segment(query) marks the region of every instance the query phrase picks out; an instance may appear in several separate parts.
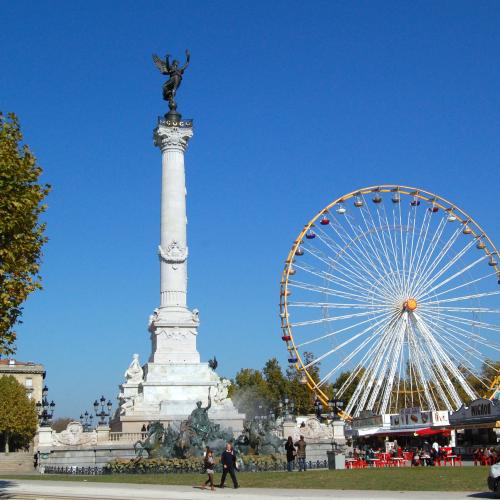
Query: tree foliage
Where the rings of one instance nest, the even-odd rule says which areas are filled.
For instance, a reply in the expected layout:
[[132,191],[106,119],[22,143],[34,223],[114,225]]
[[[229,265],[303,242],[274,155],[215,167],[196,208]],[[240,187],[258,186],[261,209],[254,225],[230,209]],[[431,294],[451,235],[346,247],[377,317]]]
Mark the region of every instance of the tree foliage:
[[[279,413],[280,404],[286,397],[295,404],[296,413],[305,414],[313,412],[314,396],[305,384],[301,383],[301,375],[293,368],[288,368],[284,374],[277,358],[272,358],[266,362],[262,370],[244,368],[238,372],[232,385],[230,395],[238,409],[246,414],[249,419],[258,414],[270,412]],[[316,381],[319,376],[319,366],[315,366],[311,372]],[[304,353],[304,361],[308,363],[314,359],[311,353]]]
[[22,305],[30,294],[41,287],[39,272],[42,246],[47,241],[44,235],[45,225],[39,222],[39,215],[45,211],[46,207],[42,202],[50,190],[50,186],[38,184],[42,170],[28,146],[22,144],[22,135],[17,117],[13,113],[5,117],[0,111],[0,293],[0,354],[13,354],[16,335],[15,326],[19,321],[22,311]]
[[9,452],[10,445],[14,443],[19,447],[27,445],[34,437],[37,427],[37,415],[34,401],[29,399],[23,386],[12,376],[5,376],[0,378],[0,429],[5,445],[5,453]]

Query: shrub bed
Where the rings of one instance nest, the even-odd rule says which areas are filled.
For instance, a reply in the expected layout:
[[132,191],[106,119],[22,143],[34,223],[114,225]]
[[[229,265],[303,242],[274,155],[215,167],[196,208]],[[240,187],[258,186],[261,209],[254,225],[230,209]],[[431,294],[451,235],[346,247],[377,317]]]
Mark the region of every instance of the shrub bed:
[[[174,458],[159,458],[153,459],[139,458],[127,460],[121,459],[116,459],[108,463],[104,468],[104,473],[115,474],[179,473],[204,472],[203,460],[200,456],[195,458],[180,459]],[[282,455],[249,455],[238,458],[239,469],[243,471],[269,471],[284,470],[286,467],[286,458]],[[216,469],[219,473],[222,469],[221,464],[217,464]]]

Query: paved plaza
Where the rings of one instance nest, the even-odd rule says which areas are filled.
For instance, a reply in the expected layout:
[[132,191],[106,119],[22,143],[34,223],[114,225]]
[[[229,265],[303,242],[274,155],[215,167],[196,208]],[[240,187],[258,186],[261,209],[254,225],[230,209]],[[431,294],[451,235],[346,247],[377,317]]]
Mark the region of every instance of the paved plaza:
[[194,500],[202,498],[216,497],[221,499],[258,500],[269,498],[286,498],[290,500],[311,500],[329,498],[334,498],[354,500],[379,499],[431,500],[454,500],[476,498],[496,498],[492,494],[484,492],[443,492],[361,491],[315,490],[270,489],[257,488],[233,490],[229,488],[212,492],[208,490],[203,491],[197,487],[98,483],[62,481],[0,480],[0,498],[16,500],[33,499],[44,500],[79,499],[89,499],[108,500],[115,499],[126,500],[151,499]]

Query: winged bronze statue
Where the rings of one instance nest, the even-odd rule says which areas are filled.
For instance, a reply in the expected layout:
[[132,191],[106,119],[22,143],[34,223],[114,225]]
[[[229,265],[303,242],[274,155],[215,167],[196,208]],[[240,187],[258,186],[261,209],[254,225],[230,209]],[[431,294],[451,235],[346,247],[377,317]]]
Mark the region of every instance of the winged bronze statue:
[[163,99],[169,102],[169,106],[171,110],[176,110],[177,106],[175,100],[176,93],[182,81],[183,75],[190,62],[190,52],[186,49],[185,53],[186,55],[186,61],[184,65],[180,67],[180,62],[174,59],[170,64],[170,54],[167,54],[164,60],[159,57],[155,54],[152,55],[154,63],[163,75],[169,76],[169,80],[166,81],[163,86]]

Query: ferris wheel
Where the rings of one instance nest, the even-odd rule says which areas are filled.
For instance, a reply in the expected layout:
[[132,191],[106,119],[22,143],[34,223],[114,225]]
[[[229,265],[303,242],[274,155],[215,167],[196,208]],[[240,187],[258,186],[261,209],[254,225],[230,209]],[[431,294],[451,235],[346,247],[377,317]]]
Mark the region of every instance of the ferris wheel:
[[498,375],[492,360],[500,359],[500,330],[498,296],[500,292],[500,273],[495,246],[479,224],[453,203],[424,190],[405,186],[385,185],[361,189],[338,198],[315,215],[299,234],[288,255],[282,276],[280,299],[282,338],[287,346],[289,363],[301,373],[302,381],[327,405],[330,385],[337,380],[336,398],[348,398],[344,418],[356,417],[365,409],[381,414],[396,412],[403,407],[419,406],[424,410],[456,410],[466,401],[485,395],[492,383],[483,374],[485,368]]

